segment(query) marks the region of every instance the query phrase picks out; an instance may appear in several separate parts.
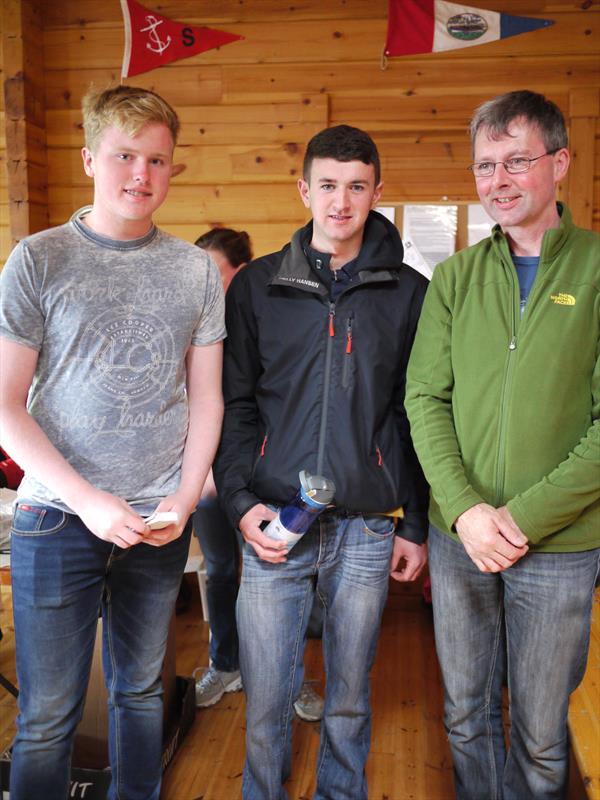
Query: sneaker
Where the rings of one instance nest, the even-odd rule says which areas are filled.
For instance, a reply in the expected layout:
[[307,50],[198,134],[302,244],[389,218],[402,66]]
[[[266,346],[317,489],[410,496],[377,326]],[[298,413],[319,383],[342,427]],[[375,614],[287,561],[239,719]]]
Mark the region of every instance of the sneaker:
[[[214,705],[221,699],[226,692],[234,692],[242,689],[242,682],[239,670],[230,672],[217,670],[214,666],[210,665],[204,672],[201,678],[196,681],[195,688],[196,706],[202,708]],[[193,677],[196,678],[196,674],[200,668],[194,670]]]
[[324,706],[324,701],[322,697],[318,695],[313,686],[317,681],[304,681],[301,687],[300,693],[293,706],[297,716],[306,721],[310,722],[314,722],[318,721],[322,718]]

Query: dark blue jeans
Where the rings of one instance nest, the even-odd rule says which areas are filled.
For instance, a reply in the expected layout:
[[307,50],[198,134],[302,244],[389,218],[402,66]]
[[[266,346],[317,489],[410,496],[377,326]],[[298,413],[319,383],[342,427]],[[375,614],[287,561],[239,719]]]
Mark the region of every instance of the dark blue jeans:
[[18,679],[20,691],[17,733],[13,746],[10,791],[11,800],[66,800],[69,788],[72,739],[82,711],[89,675],[99,612],[103,618],[103,662],[109,701],[109,753],[113,777],[108,796],[110,800],[158,800],[161,780],[162,708],[161,672],[169,626],[189,548],[190,524],[179,539],[161,548],[140,544],[125,551],[94,536],[77,517],[52,508],[20,503],[15,512],[11,541],[11,565]]
[[207,593],[210,633],[209,657],[215,668],[221,671],[234,671],[239,669],[239,649],[236,619],[236,605],[238,590],[240,555],[240,547],[237,536],[222,510],[216,497],[202,499],[193,515],[194,531],[197,536],[205,559],[207,574]]
[[[600,550],[557,553],[529,553],[502,573],[481,573],[466,553],[463,546],[431,526],[429,541],[429,564],[432,584],[436,645],[445,685],[445,722],[453,757],[457,800],[562,800],[566,792],[568,763],[567,713],[569,697],[584,676],[588,650],[593,593],[600,562]],[[509,751],[505,751],[501,715],[501,673],[507,669],[511,726]],[[507,664],[503,661],[506,640]]]

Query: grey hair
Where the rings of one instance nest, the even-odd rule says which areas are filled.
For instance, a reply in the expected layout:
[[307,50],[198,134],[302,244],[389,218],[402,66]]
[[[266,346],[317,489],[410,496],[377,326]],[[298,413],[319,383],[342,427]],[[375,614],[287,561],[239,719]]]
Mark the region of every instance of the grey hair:
[[498,96],[484,103],[475,110],[469,126],[472,148],[474,149],[476,135],[481,128],[485,128],[492,139],[496,140],[507,135],[509,125],[518,118],[538,128],[548,152],[568,147],[568,140],[564,117],[557,105],[542,95],[528,90],[517,90]]

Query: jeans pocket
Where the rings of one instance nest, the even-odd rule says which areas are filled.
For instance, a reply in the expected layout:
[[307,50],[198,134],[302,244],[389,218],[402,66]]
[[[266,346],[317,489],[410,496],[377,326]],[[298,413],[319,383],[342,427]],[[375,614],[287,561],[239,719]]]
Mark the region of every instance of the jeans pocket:
[[396,523],[393,517],[381,515],[366,516],[362,516],[365,534],[377,539],[385,539],[393,535],[396,529]]
[[11,534],[15,536],[36,536],[53,534],[62,530],[67,524],[68,516],[65,512],[55,508],[47,506],[32,505],[25,503],[18,503],[15,510],[12,523]]

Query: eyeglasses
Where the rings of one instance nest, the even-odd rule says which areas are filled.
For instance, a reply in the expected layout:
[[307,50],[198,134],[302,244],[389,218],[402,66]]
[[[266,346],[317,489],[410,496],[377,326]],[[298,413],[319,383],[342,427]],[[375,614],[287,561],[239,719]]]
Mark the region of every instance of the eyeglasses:
[[554,149],[534,158],[522,157],[514,157],[505,161],[496,162],[484,161],[474,163],[468,167],[473,173],[476,178],[491,177],[494,173],[497,165],[502,164],[505,170],[510,174],[524,173],[529,171],[532,163],[545,156],[555,154],[558,149]]

